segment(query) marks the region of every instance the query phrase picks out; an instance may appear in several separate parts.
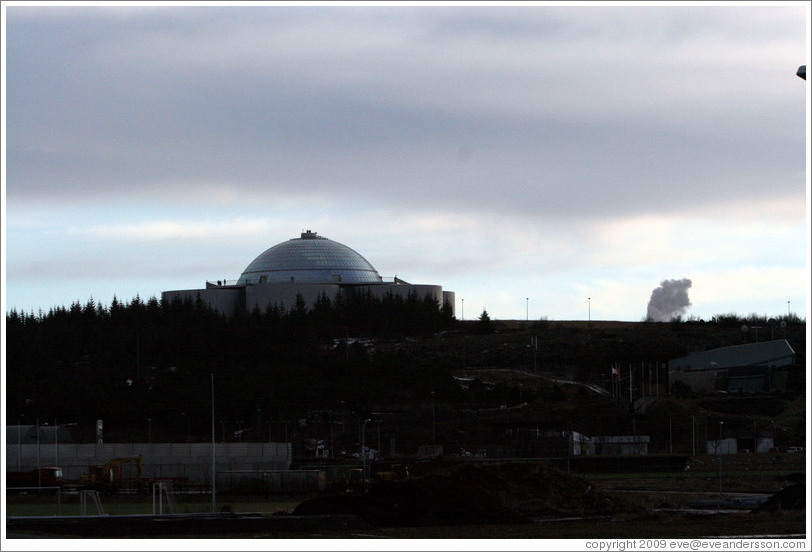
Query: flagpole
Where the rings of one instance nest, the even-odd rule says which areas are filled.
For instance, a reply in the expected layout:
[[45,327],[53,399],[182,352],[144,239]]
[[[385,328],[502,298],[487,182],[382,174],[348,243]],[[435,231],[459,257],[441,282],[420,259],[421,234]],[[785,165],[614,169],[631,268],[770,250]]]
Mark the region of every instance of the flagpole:
[[610,374],[611,390],[611,394],[614,399],[615,396],[615,388],[616,376],[615,372],[614,363],[610,368]]
[[630,379],[629,382],[630,402],[633,406],[633,390],[632,386],[633,374],[633,368],[631,364],[629,366]]

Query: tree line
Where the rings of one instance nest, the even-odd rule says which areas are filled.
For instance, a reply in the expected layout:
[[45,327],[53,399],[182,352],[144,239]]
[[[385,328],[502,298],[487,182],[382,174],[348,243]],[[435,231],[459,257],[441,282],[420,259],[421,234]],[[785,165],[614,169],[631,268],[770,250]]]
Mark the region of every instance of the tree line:
[[[211,375],[215,379],[217,421],[244,421],[246,425],[268,425],[271,419],[293,421],[313,411],[341,409],[356,412],[408,408],[437,399],[455,403],[462,408],[503,404],[510,399],[510,388],[486,388],[475,380],[466,391],[450,376],[454,368],[494,362],[517,366],[534,365],[535,360],[521,335],[517,346],[485,353],[470,335],[505,331],[499,322],[492,321],[487,311],[468,323],[455,320],[449,305],[440,305],[432,297],[359,294],[330,298],[324,295],[310,306],[299,296],[290,310],[274,305],[226,317],[198,299],[113,301],[108,307],[91,300],[37,314],[12,311],[6,315],[6,406],[8,423],[34,423],[36,419],[72,423],[92,429],[96,419],[104,419],[106,428],[119,428],[125,441],[134,433],[143,435],[148,419],[156,439],[164,432],[172,439],[210,435]],[[546,321],[533,322],[526,331],[539,336],[538,368],[577,367],[586,378],[593,377],[608,362],[673,358],[684,354],[689,342],[714,347],[745,342],[742,325],[761,326],[765,340],[770,320],[729,314],[716,316],[710,322],[700,321],[642,324],[637,332],[620,336],[586,329],[556,328]],[[408,338],[445,332],[464,335],[448,340],[435,350]],[[794,335],[803,330],[802,320],[776,316]],[[805,349],[797,337],[792,339],[800,364],[805,362]],[[707,332],[708,327],[729,327],[732,331]],[[777,325],[775,338],[786,335]]]
[[330,298],[323,294],[311,307],[299,296],[290,311],[275,305],[228,317],[210,308],[200,298],[169,301],[136,297],[127,303],[114,299],[108,307],[91,300],[33,315],[13,310],[6,315],[7,416],[11,424],[22,415],[28,424],[35,418],[89,423],[104,418],[106,427],[142,426],[147,417],[174,432],[204,433],[210,407],[210,373],[217,383],[218,417],[249,420],[259,411],[267,416],[290,417],[309,409],[331,407],[342,401],[349,407],[359,408],[371,402],[396,402],[446,386],[451,380],[443,366],[416,366],[413,361],[396,355],[374,359],[361,338],[398,338],[435,333],[451,327],[456,322],[449,305],[440,305],[434,297],[359,294]]

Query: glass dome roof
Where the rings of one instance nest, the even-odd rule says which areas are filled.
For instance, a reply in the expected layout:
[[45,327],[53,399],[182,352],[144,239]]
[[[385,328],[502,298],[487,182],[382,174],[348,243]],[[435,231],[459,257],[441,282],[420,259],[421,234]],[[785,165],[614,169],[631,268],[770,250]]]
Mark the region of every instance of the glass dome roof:
[[328,239],[308,230],[301,234],[301,238],[295,238],[271,247],[253,260],[242,273],[237,284],[242,285],[264,283],[319,283],[323,284],[354,283],[378,283],[383,280],[372,265],[354,250],[340,243]]

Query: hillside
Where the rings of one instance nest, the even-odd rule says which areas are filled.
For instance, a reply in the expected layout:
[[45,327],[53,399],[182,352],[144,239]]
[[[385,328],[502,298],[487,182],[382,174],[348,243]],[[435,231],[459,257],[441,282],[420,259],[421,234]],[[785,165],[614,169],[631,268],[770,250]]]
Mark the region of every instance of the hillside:
[[[706,323],[655,324],[620,322],[545,322],[495,321],[491,334],[477,334],[475,322],[462,324],[460,330],[429,337],[375,343],[376,355],[399,355],[419,364],[447,366],[459,393],[449,400],[437,393],[434,403],[436,440],[444,442],[447,453],[494,441],[494,428],[511,423],[531,423],[550,428],[568,428],[589,436],[645,434],[651,437],[650,453],[703,452],[704,441],[715,439],[719,421],[724,421],[727,432],[742,434],[754,431],[775,436],[777,446],[803,445],[805,441],[805,357],[804,326],[789,331],[787,337],[797,354],[788,392],[750,395],[710,396],[689,393],[676,396],[668,394],[666,361],[691,352],[742,343],[741,327]],[[414,433],[412,448],[431,439],[427,429],[428,403],[424,400],[412,405],[398,404],[389,421],[402,420],[403,434]],[[628,401],[627,370],[634,370],[636,379],[643,365],[650,379],[634,389],[635,398],[644,391],[652,397],[633,407]],[[612,398],[609,381],[612,364],[618,365],[625,377],[621,396]],[[373,403],[372,409],[384,411],[393,409],[391,404]],[[659,366],[659,387],[653,375]],[[530,339],[535,337],[537,345],[535,353]]]
[[[712,434],[712,425],[724,420],[728,430],[751,428],[773,432],[782,447],[805,442],[803,400],[805,385],[806,323],[788,318],[786,328],[768,328],[765,321],[721,317],[717,320],[662,323],[598,321],[462,321],[434,315],[429,326],[420,325],[422,313],[436,307],[413,301],[397,305],[358,304],[282,313],[275,310],[227,320],[198,305],[135,301],[106,308],[93,304],[57,310],[38,317],[13,313],[7,317],[7,416],[10,421],[56,420],[70,424],[77,441],[93,442],[96,419],[104,420],[106,442],[211,440],[211,376],[216,388],[217,433],[220,440],[292,440],[297,456],[306,457],[329,441],[332,452],[359,450],[358,420],[375,420],[368,427],[376,449],[415,452],[423,445],[441,441],[448,451],[475,450],[493,442],[506,423],[521,421],[555,429],[568,428],[586,435],[650,434],[652,451],[685,450]],[[786,338],[797,354],[786,393],[749,397],[707,397],[690,395],[668,396],[666,362],[690,352],[738,344],[756,337],[741,331],[742,323],[763,325],[760,339]],[[612,397],[611,367],[621,368],[623,386]],[[634,372],[633,405],[629,401],[628,374]],[[641,395],[652,397],[638,404]]]

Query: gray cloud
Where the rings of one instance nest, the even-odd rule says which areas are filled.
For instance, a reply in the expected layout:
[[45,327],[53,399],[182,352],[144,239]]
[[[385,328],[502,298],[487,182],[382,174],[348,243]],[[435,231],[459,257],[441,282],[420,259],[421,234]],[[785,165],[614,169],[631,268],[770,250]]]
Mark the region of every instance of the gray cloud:
[[[693,10],[687,9],[576,9],[554,8],[401,10],[377,9],[220,8],[126,9],[70,9],[9,12],[8,75],[9,200],[31,196],[79,200],[92,194],[164,194],[180,181],[226,182],[255,202],[257,194],[272,202],[308,191],[384,204],[393,200],[415,206],[456,196],[456,207],[555,216],[565,212],[584,217],[686,209],[697,199],[690,189],[700,185],[704,202],[730,203],[743,194],[800,194],[804,184],[779,176],[803,161],[803,118],[792,118],[788,93],[772,96],[764,106],[765,84],[781,62],[747,57],[784,37],[777,31],[765,42],[750,43],[742,55],[739,31],[748,31],[755,17],[791,32],[792,9]],[[720,25],[720,33],[710,34],[707,26]],[[769,190],[762,185],[768,175],[774,183]],[[803,37],[803,20],[794,32]]]

